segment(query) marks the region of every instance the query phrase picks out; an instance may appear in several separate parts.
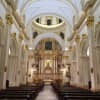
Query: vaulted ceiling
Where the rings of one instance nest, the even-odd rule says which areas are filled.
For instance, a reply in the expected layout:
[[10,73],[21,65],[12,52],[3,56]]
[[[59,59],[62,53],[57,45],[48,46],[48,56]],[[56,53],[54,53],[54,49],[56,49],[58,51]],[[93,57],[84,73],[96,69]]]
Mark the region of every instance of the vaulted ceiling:
[[23,15],[26,24],[29,24],[33,18],[40,15],[41,14],[53,14],[58,15],[65,18],[65,19],[68,23],[69,24],[72,26],[73,22],[73,16],[78,15],[79,15],[79,12],[81,12],[83,7],[86,0],[16,0],[16,4],[17,10],[21,15]]
[[[33,36],[31,35],[32,33],[33,32],[29,30],[31,30],[32,21],[36,18],[37,18],[42,15],[48,15],[59,16],[59,18],[63,19],[65,21],[66,25],[69,30],[67,31],[67,35],[71,33],[72,31],[70,30],[73,30],[73,22],[79,18],[82,13],[82,11],[87,0],[15,0],[16,4],[16,9],[20,16],[22,16],[23,19],[25,23],[25,25],[27,28],[27,32],[29,36]],[[74,15],[75,17],[75,18],[74,20]]]

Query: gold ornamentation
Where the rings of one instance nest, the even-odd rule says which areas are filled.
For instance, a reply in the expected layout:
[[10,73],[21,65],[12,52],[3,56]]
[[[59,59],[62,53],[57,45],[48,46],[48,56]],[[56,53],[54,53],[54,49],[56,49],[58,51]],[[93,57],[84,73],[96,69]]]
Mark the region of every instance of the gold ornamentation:
[[86,26],[89,26],[93,24],[94,22],[94,16],[88,16],[86,24],[88,25]]
[[16,39],[16,32],[15,32],[11,34],[11,36],[15,41]]
[[0,18],[0,25],[3,29],[4,28],[4,24],[1,17]]
[[80,35],[76,35],[75,42],[78,43],[80,42]]
[[10,25],[13,24],[13,19],[11,15],[10,14],[6,14],[6,23]]
[[23,33],[20,33],[19,36],[19,41],[22,42],[23,38]]
[[82,39],[87,39],[89,37],[85,34],[82,34]]
[[29,50],[28,45],[25,45],[25,50]]
[[72,50],[72,46],[69,46],[69,51],[71,51]]

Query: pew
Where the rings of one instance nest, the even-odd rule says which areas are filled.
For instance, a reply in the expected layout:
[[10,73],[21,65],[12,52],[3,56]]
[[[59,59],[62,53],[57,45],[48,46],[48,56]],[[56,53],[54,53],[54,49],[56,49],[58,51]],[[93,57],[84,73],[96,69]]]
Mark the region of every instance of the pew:
[[71,96],[67,95],[63,97],[65,98],[62,100],[100,100],[100,96],[96,95],[95,97],[94,95],[92,96],[86,95],[82,96],[78,95],[80,96],[76,96],[70,95]]
[[0,93],[0,100],[6,100],[4,99],[11,100],[17,100],[15,99],[22,100],[34,100],[39,92],[43,87],[43,85],[38,85],[40,86],[25,86],[15,87],[11,87],[4,90],[1,90]]
[[60,100],[100,100],[100,94],[95,92],[93,92],[89,90],[76,87],[72,86],[68,86],[62,87],[58,86],[55,84],[53,85],[52,85],[58,95]]

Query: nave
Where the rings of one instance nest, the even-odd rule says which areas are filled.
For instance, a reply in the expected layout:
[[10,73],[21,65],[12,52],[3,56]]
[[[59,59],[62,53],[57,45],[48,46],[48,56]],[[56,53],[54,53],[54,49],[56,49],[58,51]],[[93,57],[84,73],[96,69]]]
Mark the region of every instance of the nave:
[[[48,99],[73,100],[84,100],[95,100],[100,98],[99,94],[100,92],[100,0],[0,0],[0,100],[2,99],[15,100],[15,99],[22,100],[33,100],[40,99],[44,100]],[[52,85],[47,86],[48,83]]]
[[40,92],[35,100],[59,100],[56,93],[54,91],[53,87],[51,85],[48,85],[44,86],[43,90]]

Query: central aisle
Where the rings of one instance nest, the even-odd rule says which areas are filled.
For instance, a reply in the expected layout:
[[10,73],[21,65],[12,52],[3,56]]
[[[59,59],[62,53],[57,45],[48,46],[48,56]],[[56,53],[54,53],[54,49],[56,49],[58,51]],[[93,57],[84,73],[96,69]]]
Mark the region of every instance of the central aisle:
[[45,86],[44,86],[43,90],[39,93],[36,99],[37,100],[58,100],[58,98],[55,93],[52,87],[53,86],[47,85]]

